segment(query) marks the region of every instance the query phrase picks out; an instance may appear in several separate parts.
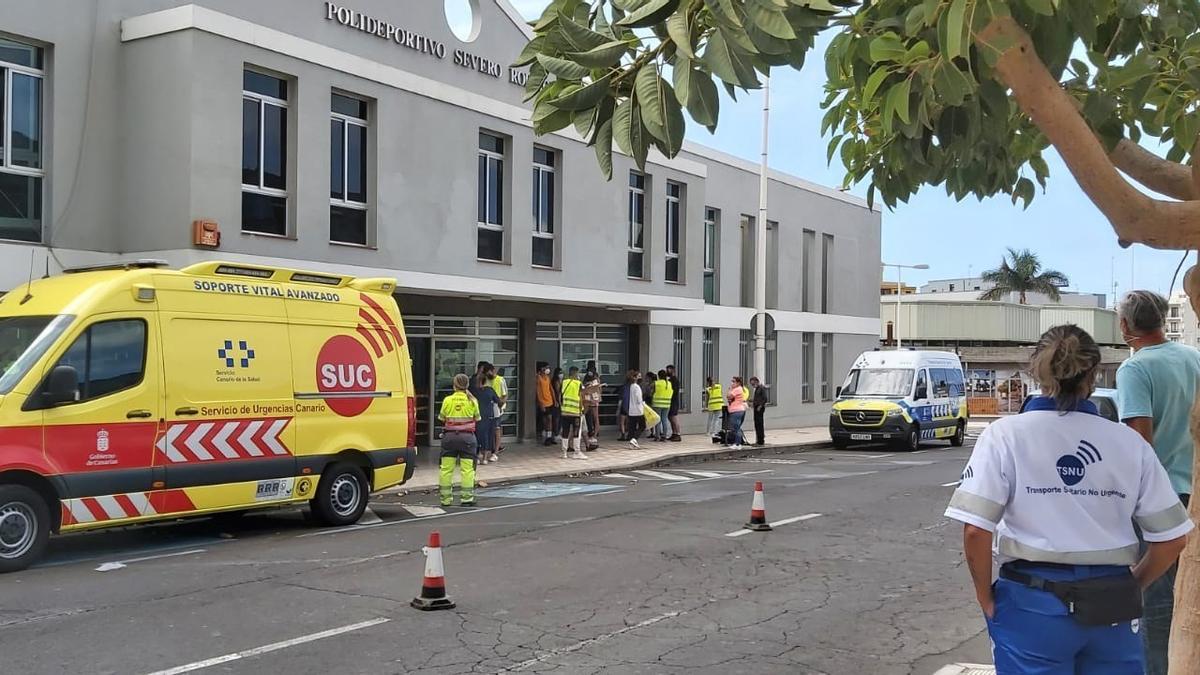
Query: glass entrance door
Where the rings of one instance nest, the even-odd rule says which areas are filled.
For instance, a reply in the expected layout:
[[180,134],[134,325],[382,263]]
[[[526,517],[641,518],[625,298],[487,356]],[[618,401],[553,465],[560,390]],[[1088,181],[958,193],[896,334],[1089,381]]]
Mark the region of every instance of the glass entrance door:
[[561,363],[564,373],[568,373],[571,367],[577,367],[581,374],[585,372],[589,361],[596,361],[598,357],[598,346],[596,342],[573,342],[563,341],[561,345]]
[[430,428],[435,429],[435,438],[440,438],[443,425],[436,419],[443,400],[453,392],[453,376],[462,373],[472,378],[476,370],[477,358],[476,342],[472,340],[453,340],[435,339],[432,356],[433,362],[433,374],[434,404],[430,409]]

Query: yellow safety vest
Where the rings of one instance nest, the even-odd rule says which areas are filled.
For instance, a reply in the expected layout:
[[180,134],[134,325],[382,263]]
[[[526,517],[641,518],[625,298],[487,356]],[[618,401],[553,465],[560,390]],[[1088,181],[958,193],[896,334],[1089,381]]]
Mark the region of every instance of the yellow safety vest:
[[669,408],[674,395],[672,383],[664,378],[656,381],[652,399],[652,405],[656,408]]
[[707,410],[711,412],[716,412],[721,410],[724,403],[722,388],[720,384],[715,384],[707,389]]
[[480,418],[480,413],[478,403],[474,398],[469,396],[466,392],[457,391],[443,400],[440,412],[439,419],[443,421],[445,431],[458,432],[474,432],[476,428],[476,423]]
[[562,414],[569,416],[580,416],[581,412],[581,383],[578,379],[569,378],[563,381],[561,390],[562,398]]

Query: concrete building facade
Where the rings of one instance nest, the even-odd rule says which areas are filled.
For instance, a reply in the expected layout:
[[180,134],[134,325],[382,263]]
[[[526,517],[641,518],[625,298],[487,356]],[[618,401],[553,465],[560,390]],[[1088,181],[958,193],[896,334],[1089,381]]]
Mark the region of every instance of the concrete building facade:
[[[534,365],[540,361],[567,367],[595,361],[606,383],[616,385],[627,368],[681,367],[685,430],[700,430],[703,377],[750,376],[750,286],[758,175],[753,163],[690,143],[676,159],[652,156],[644,171],[618,153],[611,182],[603,180],[592,149],[571,129],[535,138],[523,92],[524,72],[509,66],[531,34],[521,18],[505,0],[478,0],[464,40],[454,36],[440,1],[396,3],[391,1],[239,0],[16,0],[5,3],[0,28],[0,78],[5,84],[4,134],[0,162],[0,289],[13,289],[29,275],[117,259],[156,258],[179,266],[207,258],[396,278],[412,354],[424,440],[436,435],[431,413],[455,374],[484,359],[497,363],[513,391],[502,425],[510,438],[534,436]],[[765,377],[772,385],[771,425],[823,423],[833,390],[856,355],[878,343],[881,216],[856,197],[775,172],[768,187],[768,305],[775,322]],[[616,387],[607,388],[601,421],[615,421]]]

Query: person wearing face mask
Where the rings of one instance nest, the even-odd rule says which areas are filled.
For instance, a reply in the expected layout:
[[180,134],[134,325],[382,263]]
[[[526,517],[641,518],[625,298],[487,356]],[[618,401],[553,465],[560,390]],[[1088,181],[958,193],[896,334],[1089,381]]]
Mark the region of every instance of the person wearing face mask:
[[[1200,380],[1200,352],[1192,347],[1168,341],[1163,330],[1168,304],[1166,299],[1150,291],[1138,290],[1127,293],[1117,309],[1123,338],[1135,353],[1120,366],[1117,375],[1118,407],[1121,420],[1141,435],[1154,449],[1156,455],[1168,474],[1173,488],[1186,506],[1190,500],[1194,446],[1189,430],[1189,417]],[[1173,615],[1174,589],[1177,569],[1173,566],[1144,592],[1145,614],[1142,633],[1146,649],[1146,672],[1150,675],[1166,675],[1168,646]]]

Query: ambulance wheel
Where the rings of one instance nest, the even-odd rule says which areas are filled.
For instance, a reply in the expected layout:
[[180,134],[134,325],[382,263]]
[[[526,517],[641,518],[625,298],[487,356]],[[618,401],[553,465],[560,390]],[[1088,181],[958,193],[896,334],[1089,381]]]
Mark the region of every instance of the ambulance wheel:
[[314,496],[310,503],[312,511],[318,522],[330,526],[343,526],[352,524],[358,521],[367,507],[369,492],[367,480],[363,470],[354,465],[346,463],[338,463],[330,466],[323,473]]
[[910,428],[902,445],[903,449],[912,452],[919,450],[921,439],[921,431],[919,426],[915,424],[910,427]]
[[956,447],[962,447],[965,442],[965,423],[959,422],[955,433],[950,440],[951,446]]
[[34,490],[24,485],[1,485],[0,490],[0,573],[18,571],[26,568],[42,556],[48,542],[50,527],[49,509],[43,497]]

